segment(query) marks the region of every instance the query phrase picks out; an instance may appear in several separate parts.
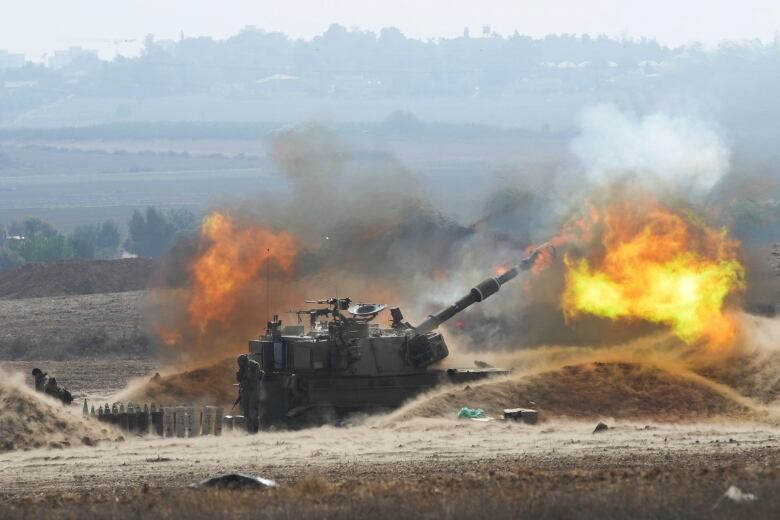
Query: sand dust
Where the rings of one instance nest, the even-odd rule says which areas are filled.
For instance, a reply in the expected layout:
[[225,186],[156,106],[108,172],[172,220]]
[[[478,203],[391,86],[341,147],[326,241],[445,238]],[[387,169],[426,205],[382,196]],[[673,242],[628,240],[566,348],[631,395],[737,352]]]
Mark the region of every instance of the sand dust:
[[235,358],[229,358],[206,366],[182,372],[163,371],[161,377],[143,378],[130,382],[127,388],[114,397],[114,400],[124,402],[153,403],[164,405],[224,405],[231,406],[237,395],[237,389],[232,386],[236,379],[235,373],[237,369]]
[[94,420],[75,414],[71,409],[64,407],[61,403],[34,391],[26,385],[21,374],[9,375],[0,370],[0,451],[21,450],[43,447],[57,448],[81,445],[93,445],[99,440],[109,439],[117,437],[118,433]]

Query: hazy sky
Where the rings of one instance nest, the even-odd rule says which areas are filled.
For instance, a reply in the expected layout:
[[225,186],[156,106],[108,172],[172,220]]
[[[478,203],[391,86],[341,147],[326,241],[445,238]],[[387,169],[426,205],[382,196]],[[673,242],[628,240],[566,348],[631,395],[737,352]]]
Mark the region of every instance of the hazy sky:
[[287,0],[283,1],[247,0],[0,0],[0,48],[25,53],[29,58],[40,60],[44,54],[72,45],[98,49],[103,58],[117,53],[130,54],[136,53],[145,34],[153,34],[158,38],[177,38],[182,30],[186,36],[206,35],[224,39],[248,25],[286,33],[295,37],[308,38],[321,33],[333,22],[375,31],[386,26],[397,26],[408,36],[427,38],[459,35],[467,25],[473,35],[478,35],[485,24],[504,36],[515,31],[533,36],[543,36],[550,33],[605,34],[612,36],[652,37],[663,43],[674,45],[698,41],[711,46],[723,40],[761,39],[770,42],[780,28],[780,0],[513,0]]

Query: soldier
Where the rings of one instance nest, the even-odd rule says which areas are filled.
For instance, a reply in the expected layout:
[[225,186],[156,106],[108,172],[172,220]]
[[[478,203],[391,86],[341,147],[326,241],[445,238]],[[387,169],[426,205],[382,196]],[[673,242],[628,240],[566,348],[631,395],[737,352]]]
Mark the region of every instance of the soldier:
[[248,360],[248,356],[242,353],[237,359],[237,363],[240,369],[236,373],[236,382],[240,385],[243,378],[246,368]]
[[49,395],[57,399],[61,399],[61,391],[57,384],[56,379],[53,377],[49,378],[44,388],[44,392]]
[[245,373],[248,360],[248,356],[241,354],[237,359],[237,363],[239,367],[238,371],[236,373],[236,384],[232,385],[235,387],[238,387],[238,396],[234,402],[231,411],[238,404],[240,403],[242,398],[241,393],[241,383]]
[[34,380],[34,387],[37,392],[43,392],[45,387],[47,373],[42,372],[40,368],[33,368],[32,373]]
[[249,360],[246,355],[241,355],[237,360],[239,367],[237,374],[237,378],[239,385],[239,397],[248,433],[256,433],[259,429],[259,419],[261,391],[261,384],[264,373],[259,364],[253,360]]
[[70,405],[73,400],[72,394],[68,390],[64,388],[60,388],[57,384],[56,379],[53,377],[49,378],[44,388],[44,392],[49,395],[59,400],[66,405]]

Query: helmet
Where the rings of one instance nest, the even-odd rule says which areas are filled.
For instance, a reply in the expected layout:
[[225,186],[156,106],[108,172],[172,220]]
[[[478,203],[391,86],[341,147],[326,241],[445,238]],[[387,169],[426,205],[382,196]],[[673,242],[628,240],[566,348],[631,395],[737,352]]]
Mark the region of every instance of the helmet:
[[239,356],[238,356],[237,360],[238,366],[242,367],[246,365],[248,361],[248,356],[244,354],[243,354]]
[[42,371],[38,368],[33,368],[32,371],[32,375],[34,376],[38,376],[36,375],[42,374]]

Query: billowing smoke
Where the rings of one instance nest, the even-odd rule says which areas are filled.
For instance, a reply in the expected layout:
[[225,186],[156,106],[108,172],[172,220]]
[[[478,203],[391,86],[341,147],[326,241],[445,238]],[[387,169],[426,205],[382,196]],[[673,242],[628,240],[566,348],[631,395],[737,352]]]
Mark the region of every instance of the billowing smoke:
[[318,125],[279,132],[271,142],[270,153],[291,189],[289,194],[257,197],[252,201],[216,206],[203,221],[199,234],[182,241],[171,253],[160,278],[175,286],[155,291],[148,300],[153,327],[172,351],[195,363],[245,351],[246,340],[263,331],[267,318],[277,313],[287,325],[298,318],[287,311],[308,307],[304,301],[350,296],[354,301],[390,303],[403,306],[412,322],[422,318],[430,310],[431,294],[442,296],[452,284],[460,292],[467,290],[463,278],[476,282],[488,274],[499,256],[520,258],[521,246],[455,222],[429,201],[415,176],[389,155],[352,150],[332,132]]
[[[641,116],[622,112],[609,104],[588,108],[581,115],[580,131],[571,144],[572,163],[555,177],[554,189],[545,192],[548,202],[539,225],[557,245],[560,257],[547,270],[521,286],[511,302],[490,300],[469,315],[475,324],[462,342],[473,348],[479,346],[598,345],[619,343],[655,330],[659,323],[681,323],[685,309],[710,307],[713,318],[695,318],[695,327],[718,329],[723,337],[734,337],[720,312],[725,296],[740,292],[742,271],[735,258],[733,242],[715,216],[722,209],[725,196],[713,197],[730,171],[731,151],[720,129],[696,117],[657,113]],[[595,307],[572,317],[570,296],[577,292],[583,300],[576,303],[587,307],[585,300],[591,299]],[[587,283],[578,275],[576,291],[572,286],[573,273],[589,269],[575,259],[602,265],[604,270],[588,271]],[[650,271],[657,281],[652,288],[662,292],[642,292],[650,281]],[[719,284],[702,281],[711,274],[727,289],[715,289]],[[693,238],[702,236],[712,237],[704,243]],[[724,303],[733,307],[733,297]]]
[[[278,313],[287,325],[298,319],[286,311],[307,307],[303,300],[350,296],[354,301],[378,302],[401,306],[412,323],[456,299],[499,266],[516,263],[530,246],[554,238],[560,253],[545,271],[527,275],[502,289],[498,295],[470,309],[442,327],[455,347],[479,351],[550,345],[595,345],[620,343],[662,327],[639,319],[615,322],[601,316],[584,314],[568,321],[560,304],[566,281],[563,256],[586,245],[579,222],[593,218],[594,209],[630,195],[641,199],[644,193],[672,211],[707,217],[709,209],[701,204],[728,172],[731,153],[717,130],[695,118],[655,114],[642,117],[625,114],[612,107],[600,106],[584,111],[581,130],[571,145],[574,168],[524,172],[495,184],[486,200],[482,218],[474,222],[456,222],[449,208],[435,205],[418,176],[388,153],[353,148],[333,131],[315,124],[281,131],[272,138],[269,151],[285,184],[246,200],[216,205],[199,236],[188,237],[175,247],[161,276],[168,288],[152,294],[150,315],[155,328],[175,352],[196,363],[246,351],[246,340],[263,331],[267,317]],[[201,275],[195,271],[205,257],[219,260],[212,272],[229,277],[216,299],[192,293]],[[225,301],[226,296],[230,305],[195,313],[193,301],[204,303]],[[203,233],[214,228],[213,222],[229,222],[229,233]]]
[[631,177],[633,182],[645,189],[664,192],[671,192],[686,197],[706,195],[724,176],[729,168],[731,153],[722,136],[715,127],[693,116],[672,116],[662,113],[639,116],[620,111],[612,105],[599,105],[587,109],[582,113],[580,134],[572,143],[572,151],[590,181],[600,185],[605,185],[626,177]]

